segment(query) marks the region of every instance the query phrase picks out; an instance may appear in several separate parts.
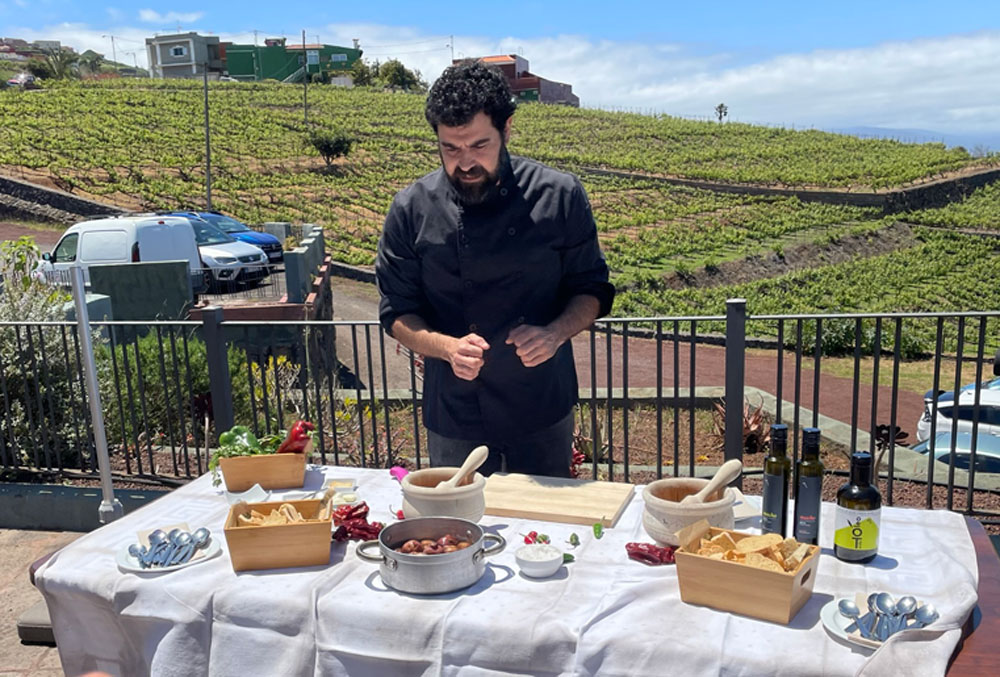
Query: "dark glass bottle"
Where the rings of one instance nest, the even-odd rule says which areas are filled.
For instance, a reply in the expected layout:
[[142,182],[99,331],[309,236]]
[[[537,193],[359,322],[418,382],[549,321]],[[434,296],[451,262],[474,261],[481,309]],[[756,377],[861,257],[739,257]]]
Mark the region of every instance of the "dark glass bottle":
[[804,428],[803,433],[802,455],[796,470],[795,516],[793,536],[797,541],[814,545],[818,545],[820,525],[823,475],[824,467],[819,454],[820,430],[816,428]]
[[877,555],[880,526],[881,497],[877,488],[871,484],[872,466],[872,455],[865,452],[855,452],[852,456],[850,482],[840,488],[837,495],[836,519],[834,535],[834,554],[843,561],[863,563],[871,561]]
[[761,533],[779,533],[782,537],[786,537],[789,482],[791,463],[787,455],[787,425],[774,423],[771,427],[771,453],[764,461]]

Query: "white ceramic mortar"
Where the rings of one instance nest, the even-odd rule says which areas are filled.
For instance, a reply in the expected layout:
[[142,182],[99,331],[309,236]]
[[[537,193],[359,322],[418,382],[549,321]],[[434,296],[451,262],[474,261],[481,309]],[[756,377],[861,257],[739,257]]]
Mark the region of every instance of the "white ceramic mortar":
[[705,518],[711,526],[727,529],[734,528],[733,504],[735,500],[735,493],[728,488],[714,492],[706,502],[682,504],[680,502],[684,497],[696,493],[706,485],[709,480],[696,478],[667,478],[652,482],[643,489],[643,496],[645,504],[642,521],[647,534],[662,546],[666,545],[677,546],[676,532],[689,525]]
[[458,467],[435,467],[411,472],[402,478],[401,482],[403,493],[403,513],[406,518],[440,516],[457,517],[477,523],[485,513],[485,478],[478,472],[453,489],[436,490],[437,484],[450,478],[458,471]]

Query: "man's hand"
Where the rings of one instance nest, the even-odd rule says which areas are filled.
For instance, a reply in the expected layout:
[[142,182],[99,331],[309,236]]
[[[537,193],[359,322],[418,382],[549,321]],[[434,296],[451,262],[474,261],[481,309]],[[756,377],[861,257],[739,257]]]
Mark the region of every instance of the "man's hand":
[[474,380],[478,375],[484,363],[484,352],[490,348],[489,344],[479,335],[472,333],[455,340],[454,344],[449,348],[447,358],[456,377],[466,380]]
[[550,359],[564,341],[556,332],[548,327],[521,325],[511,331],[506,340],[506,344],[513,344],[516,348],[516,352],[525,367],[535,367]]

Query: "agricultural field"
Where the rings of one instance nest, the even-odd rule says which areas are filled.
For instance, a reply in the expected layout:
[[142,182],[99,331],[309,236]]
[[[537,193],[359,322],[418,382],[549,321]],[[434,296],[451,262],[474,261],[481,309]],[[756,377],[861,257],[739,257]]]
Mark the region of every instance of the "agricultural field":
[[[796,198],[715,192],[657,181],[655,177],[678,177],[715,182],[870,193],[998,164],[997,157],[974,158],[961,148],[856,138],[826,133],[528,104],[519,107],[510,150],[579,174],[590,197],[608,262],[620,291],[614,315],[720,314],[726,297],[746,296],[751,313],[975,310],[1000,308],[995,271],[1000,269],[1000,240],[948,231],[1000,229],[1000,183],[984,187],[966,199],[943,208],[886,216],[876,209],[803,202]],[[326,228],[328,245],[337,260],[358,265],[372,264],[382,220],[395,192],[439,164],[433,134],[423,118],[423,96],[321,86],[309,88],[309,123],[304,122],[301,88],[271,83],[212,83],[210,89],[213,206],[248,222],[283,221],[319,223]],[[138,210],[204,207],[204,160],[203,95],[200,82],[121,80],[51,85],[38,92],[5,91],[0,96],[0,173]],[[305,139],[315,129],[344,131],[356,141],[349,155],[329,167]],[[650,178],[616,178],[587,173],[589,167],[644,174]]]

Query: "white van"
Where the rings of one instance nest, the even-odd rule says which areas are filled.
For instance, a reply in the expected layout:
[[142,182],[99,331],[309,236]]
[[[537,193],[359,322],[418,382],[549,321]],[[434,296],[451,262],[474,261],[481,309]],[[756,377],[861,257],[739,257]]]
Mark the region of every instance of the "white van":
[[197,294],[205,291],[205,277],[202,271],[203,265],[191,223],[185,217],[144,215],[105,218],[78,223],[68,228],[51,252],[43,254],[38,270],[46,279],[63,284],[69,284],[68,269],[81,266],[89,284],[89,265],[137,262],[184,260],[189,262],[193,292]]

